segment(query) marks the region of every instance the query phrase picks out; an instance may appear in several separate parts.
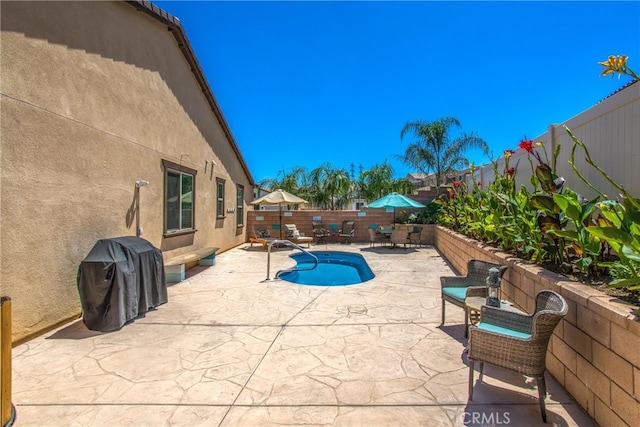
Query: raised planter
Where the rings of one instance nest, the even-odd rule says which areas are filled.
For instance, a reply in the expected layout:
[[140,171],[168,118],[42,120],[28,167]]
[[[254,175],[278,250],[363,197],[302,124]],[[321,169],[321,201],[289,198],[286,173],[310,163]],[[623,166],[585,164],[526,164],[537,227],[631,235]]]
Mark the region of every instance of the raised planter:
[[547,358],[547,369],[598,424],[603,426],[624,425],[636,425],[640,419],[640,320],[633,314],[638,307],[624,303],[589,286],[568,280],[564,277],[443,227],[434,226],[434,245],[456,270],[465,275],[467,259],[476,258],[508,265],[509,269],[504,276],[502,288],[504,296],[528,313],[534,310],[536,292],[545,289],[550,289],[562,294],[569,306],[569,312],[556,329],[550,343]]

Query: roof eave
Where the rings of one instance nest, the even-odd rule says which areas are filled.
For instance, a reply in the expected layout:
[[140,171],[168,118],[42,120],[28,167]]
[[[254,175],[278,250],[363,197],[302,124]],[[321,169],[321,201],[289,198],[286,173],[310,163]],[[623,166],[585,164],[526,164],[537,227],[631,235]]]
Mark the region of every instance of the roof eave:
[[166,25],[176,40],[178,45],[189,65],[205,97],[209,103],[222,129],[238,159],[252,186],[256,185],[252,175],[226,120],[220,108],[201,68],[184,30],[181,25],[180,20],[147,0],[125,0],[125,2]]

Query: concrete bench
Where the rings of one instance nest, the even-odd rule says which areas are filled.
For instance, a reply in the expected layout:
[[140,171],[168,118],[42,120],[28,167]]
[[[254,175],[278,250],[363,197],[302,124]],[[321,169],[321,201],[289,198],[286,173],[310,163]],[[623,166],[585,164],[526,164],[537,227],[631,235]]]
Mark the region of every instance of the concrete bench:
[[167,282],[179,282],[185,280],[186,276],[186,265],[197,262],[198,265],[211,266],[215,265],[216,252],[220,249],[217,247],[208,247],[176,256],[165,260],[164,262],[165,274]]

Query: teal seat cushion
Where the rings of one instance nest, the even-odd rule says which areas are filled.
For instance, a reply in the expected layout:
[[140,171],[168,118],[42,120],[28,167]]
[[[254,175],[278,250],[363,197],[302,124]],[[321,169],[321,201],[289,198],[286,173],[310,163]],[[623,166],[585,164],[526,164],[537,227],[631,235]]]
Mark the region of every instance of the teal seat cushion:
[[466,295],[467,288],[465,287],[445,287],[441,289],[443,293],[448,296],[456,299],[462,302],[464,302]]
[[484,330],[497,333],[522,339],[527,339],[531,337],[531,334],[520,332],[488,323],[481,322],[477,324],[477,328]]

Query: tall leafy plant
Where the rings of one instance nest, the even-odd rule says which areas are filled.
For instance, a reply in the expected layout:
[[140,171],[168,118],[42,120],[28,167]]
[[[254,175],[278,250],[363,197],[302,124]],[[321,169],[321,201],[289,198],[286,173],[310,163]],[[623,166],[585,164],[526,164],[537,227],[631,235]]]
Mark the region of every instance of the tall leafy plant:
[[[640,199],[633,196],[621,185],[613,180],[603,169],[594,162],[585,143],[576,137],[566,125],[565,128],[573,142],[570,164],[577,176],[588,186],[598,193],[605,200],[598,205],[601,215],[596,226],[588,227],[587,232],[596,238],[608,243],[618,256],[620,261],[606,263],[615,278],[609,286],[626,288],[632,291],[640,291]],[[620,193],[621,201],[609,200],[607,196],[592,185],[577,168],[575,164],[575,156],[579,149],[584,153],[586,163],[597,171]],[[611,56],[605,61],[598,63],[604,67],[601,76],[613,75],[617,73],[631,76],[636,81],[640,80],[639,76],[627,65],[627,58],[624,54],[620,56]]]
[[[535,143],[525,137],[518,146],[525,151],[532,171],[530,181],[534,189],[530,194],[524,186],[518,190],[513,179],[517,165],[510,167],[509,160],[515,151],[509,150],[504,151],[505,169],[499,172],[497,162],[493,162],[495,179],[484,192],[475,182],[469,190],[463,183],[456,183],[437,201],[440,206],[439,222],[478,239],[490,242],[534,261],[551,261],[569,272],[575,267],[588,275],[596,273],[606,267],[614,278],[610,285],[640,292],[640,199],[633,196],[621,185],[617,183],[593,161],[586,145],[565,127],[573,142],[570,164],[577,176],[600,196],[589,201],[566,186],[564,178],[557,176],[556,167],[560,146],[556,147],[550,158],[542,141]],[[588,181],[575,166],[575,158],[580,151],[584,154],[586,162],[603,176],[621,195],[621,201],[611,200]],[[601,64],[606,68],[601,75],[626,74],[638,81],[638,76],[626,65],[626,56],[611,56]],[[617,253],[617,258],[610,257],[611,252]]]

